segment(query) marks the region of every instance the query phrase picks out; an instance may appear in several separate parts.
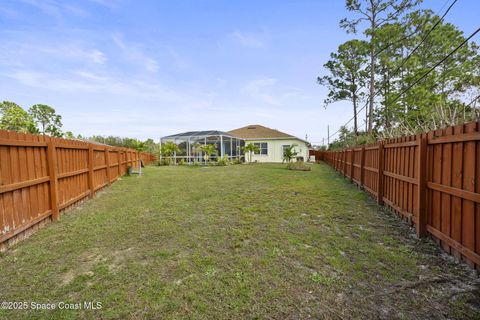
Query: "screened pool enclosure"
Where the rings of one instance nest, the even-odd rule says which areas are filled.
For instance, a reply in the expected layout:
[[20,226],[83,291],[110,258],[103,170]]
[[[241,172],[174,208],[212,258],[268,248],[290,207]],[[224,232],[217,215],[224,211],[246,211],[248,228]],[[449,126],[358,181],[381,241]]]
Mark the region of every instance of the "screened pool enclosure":
[[[244,160],[243,149],[245,144],[244,140],[238,137],[233,136],[226,132],[211,130],[213,131],[193,131],[176,134],[163,137],[159,140],[161,146],[168,142],[172,142],[178,146],[179,149],[167,157],[171,159],[176,163],[183,160],[183,162],[190,163],[196,162],[205,163],[207,158],[209,160],[216,160],[220,158],[227,158],[230,160],[238,159],[239,160]],[[206,156],[206,155],[202,150],[204,145],[213,145],[216,152]]]

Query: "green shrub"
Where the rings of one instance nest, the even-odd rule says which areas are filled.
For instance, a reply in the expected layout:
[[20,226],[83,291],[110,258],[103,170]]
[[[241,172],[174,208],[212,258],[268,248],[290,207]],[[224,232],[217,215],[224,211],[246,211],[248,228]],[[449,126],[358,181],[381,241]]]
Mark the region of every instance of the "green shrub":
[[290,163],[292,160],[298,153],[299,152],[295,151],[296,144],[292,144],[283,150],[283,158],[282,162],[285,162]]
[[217,161],[217,165],[220,166],[225,166],[229,165],[229,161],[228,156],[224,156],[223,158],[219,158]]
[[308,165],[307,165],[302,161],[298,161],[296,162],[292,162],[288,163],[287,168],[289,170],[306,171],[311,171],[311,167]]
[[162,159],[158,161],[158,165],[161,166],[166,166],[170,165],[170,163],[169,159],[163,158]]

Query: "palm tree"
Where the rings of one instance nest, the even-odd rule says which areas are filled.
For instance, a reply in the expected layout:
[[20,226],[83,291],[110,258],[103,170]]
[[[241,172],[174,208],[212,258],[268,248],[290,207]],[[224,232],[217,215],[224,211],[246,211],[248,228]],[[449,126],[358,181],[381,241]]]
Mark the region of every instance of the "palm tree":
[[250,143],[243,147],[244,152],[247,153],[248,151],[249,159],[249,163],[253,162],[252,161],[252,154],[256,152],[259,152],[260,150],[259,146],[256,145],[252,143]]
[[210,158],[212,154],[216,154],[217,152],[215,145],[211,144],[204,144],[206,145],[202,145],[198,148],[205,154],[204,157],[205,161],[208,163]]
[[171,164],[172,157],[175,153],[179,151],[181,149],[175,143],[171,141],[167,141],[166,143],[161,146],[161,152],[162,156],[170,157],[169,158],[169,162],[167,163]]
[[281,162],[285,162],[290,163],[293,158],[299,153],[294,150],[294,149],[297,145],[296,144],[292,144],[283,150],[283,161]]

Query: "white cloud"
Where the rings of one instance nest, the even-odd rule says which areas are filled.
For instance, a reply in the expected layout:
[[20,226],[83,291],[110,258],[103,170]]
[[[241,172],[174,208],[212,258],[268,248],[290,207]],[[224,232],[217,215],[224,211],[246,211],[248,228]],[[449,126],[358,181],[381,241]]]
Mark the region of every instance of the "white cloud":
[[123,38],[121,34],[115,34],[112,38],[117,47],[121,49],[126,59],[130,61],[143,66],[147,71],[152,72],[156,72],[160,68],[158,62],[154,59],[150,57],[143,52],[138,44],[128,43],[124,42]]
[[239,31],[235,31],[229,35],[234,41],[242,46],[252,48],[263,48],[267,45],[264,39],[265,38],[265,34],[264,33],[260,34],[248,33]]
[[3,75],[16,80],[22,84],[32,87],[39,88],[47,89],[55,91],[68,91],[72,92],[83,91],[95,91],[95,85],[91,82],[86,81],[82,81],[71,79],[52,77],[45,73],[35,71],[25,70],[18,70],[13,72],[8,73],[4,73]]
[[27,0],[23,0],[21,1],[25,3],[35,7],[41,11],[45,14],[59,18],[61,17],[60,9],[58,5],[53,1],[49,1]]
[[223,78],[219,77],[215,79],[216,83],[216,86],[218,89],[223,88],[226,86],[227,82],[227,80]]
[[48,47],[37,47],[37,50],[40,51],[57,56],[78,59],[84,60],[84,61],[97,64],[102,64],[106,62],[107,58],[105,54],[101,50],[85,47],[79,43],[71,43],[69,44],[61,45],[54,48]]
[[65,13],[72,14],[79,17],[83,18],[89,16],[89,13],[83,9],[75,5],[65,3],[64,1],[48,0],[21,0],[21,1],[38,9],[43,13],[50,16],[54,17],[58,20],[63,19],[63,14]]
[[122,0],[89,0],[89,1],[102,6],[112,9],[117,8],[120,4],[121,1],[122,3]]
[[141,99],[144,101],[153,101],[160,104],[164,104],[175,105],[175,109],[179,110],[184,106],[188,106],[188,108],[205,108],[211,105],[212,96],[210,92],[196,91],[184,86],[179,90],[167,86],[153,79],[149,79],[150,81],[133,78],[116,77],[107,75],[99,74],[84,70],[78,70],[61,74],[53,74],[42,72],[23,69],[19,69],[11,72],[4,72],[2,75],[15,80],[24,85],[34,88],[39,88],[48,91],[60,93],[91,94],[110,94],[127,98]]
[[0,15],[10,19],[15,19],[20,17],[21,15],[19,11],[13,10],[9,8],[7,8],[3,6],[1,6],[0,9]]
[[83,63],[103,64],[108,60],[105,53],[95,48],[91,48],[82,42],[78,41],[72,41],[54,45],[49,45],[44,42],[40,43],[33,41],[27,37],[20,40],[6,41],[0,44],[0,63],[9,66],[31,64],[40,61],[45,64],[43,61],[66,61],[68,62],[79,61]]
[[279,105],[280,101],[275,96],[275,95],[268,92],[267,91],[277,84],[278,80],[274,78],[263,77],[251,81],[247,83],[244,87],[244,91],[251,96],[264,102],[271,105]]
[[270,77],[260,77],[250,81],[243,87],[243,91],[251,97],[269,105],[276,106],[288,106],[292,103],[296,104],[301,100],[310,100],[312,97],[304,93],[304,91],[296,87],[279,83],[278,79]]
[[175,67],[179,69],[187,69],[189,65],[185,58],[180,55],[173,47],[169,46],[167,47],[167,51],[171,58]]
[[93,62],[98,63],[104,63],[107,59],[104,53],[98,50],[93,50],[93,51],[88,54],[88,55],[92,60]]

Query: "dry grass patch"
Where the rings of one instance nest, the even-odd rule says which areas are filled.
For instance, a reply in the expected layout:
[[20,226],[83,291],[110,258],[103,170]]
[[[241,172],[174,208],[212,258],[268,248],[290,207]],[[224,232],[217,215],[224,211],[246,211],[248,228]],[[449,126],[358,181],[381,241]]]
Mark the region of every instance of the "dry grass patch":
[[285,169],[285,165],[256,165],[203,168],[189,167],[147,167],[142,177],[126,177],[104,192],[102,196],[63,216],[61,221],[48,226],[0,256],[0,297],[2,301],[73,302],[94,300],[102,302],[102,310],[9,311],[0,309],[0,318],[10,319],[281,319],[472,319],[480,317],[478,278],[463,265],[457,265],[428,240],[417,241],[410,229],[395,216],[381,209],[363,193],[323,164],[310,166],[312,172],[294,172]]

